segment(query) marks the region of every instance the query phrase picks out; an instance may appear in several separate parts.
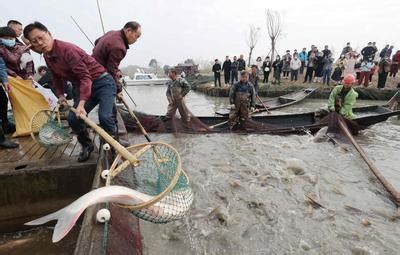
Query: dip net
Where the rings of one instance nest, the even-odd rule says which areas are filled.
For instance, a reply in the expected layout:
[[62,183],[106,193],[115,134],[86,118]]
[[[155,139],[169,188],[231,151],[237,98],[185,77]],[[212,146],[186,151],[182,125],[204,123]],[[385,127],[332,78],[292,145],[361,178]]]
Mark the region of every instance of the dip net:
[[61,122],[59,112],[55,110],[42,110],[34,114],[30,122],[30,132],[31,136],[39,145],[50,148],[59,146],[64,145],[70,143],[72,138],[69,132],[69,128],[63,127]]
[[106,185],[121,184],[125,185],[121,180],[127,180],[126,185],[140,192],[149,196],[149,199],[138,204],[126,206],[127,205],[117,205],[121,207],[127,208],[135,215],[141,219],[155,223],[165,223],[179,219],[185,216],[189,210],[193,200],[193,194],[190,186],[188,177],[182,169],[180,156],[176,150],[170,145],[158,142],[151,142],[149,143],[134,145],[127,148],[132,155],[138,159],[138,163],[132,166],[129,161],[124,161],[119,153],[116,157],[109,170]]

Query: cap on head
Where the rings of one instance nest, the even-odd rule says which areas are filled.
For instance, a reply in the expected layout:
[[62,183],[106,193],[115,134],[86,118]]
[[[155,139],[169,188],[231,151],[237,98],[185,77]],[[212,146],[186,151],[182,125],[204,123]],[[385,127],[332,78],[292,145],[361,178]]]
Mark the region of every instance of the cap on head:
[[344,84],[349,85],[354,83],[355,81],[355,76],[351,74],[348,74],[344,77],[343,82]]

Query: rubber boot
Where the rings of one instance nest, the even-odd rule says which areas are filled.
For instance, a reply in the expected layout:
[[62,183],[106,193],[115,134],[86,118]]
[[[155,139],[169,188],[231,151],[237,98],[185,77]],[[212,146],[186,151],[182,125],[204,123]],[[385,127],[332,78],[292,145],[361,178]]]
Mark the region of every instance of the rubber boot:
[[82,131],[78,132],[77,141],[81,144],[82,148],[82,149],[78,157],[78,162],[83,162],[87,161],[90,157],[91,152],[94,150],[94,147],[89,135],[88,131],[85,129]]

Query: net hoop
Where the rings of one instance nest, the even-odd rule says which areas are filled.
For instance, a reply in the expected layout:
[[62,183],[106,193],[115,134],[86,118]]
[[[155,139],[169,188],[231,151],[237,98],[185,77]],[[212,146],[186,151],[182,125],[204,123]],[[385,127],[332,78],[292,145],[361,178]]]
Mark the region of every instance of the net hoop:
[[[134,205],[129,205],[115,204],[116,206],[132,210],[139,210],[147,208],[162,200],[165,197],[173,190],[182,174],[185,178],[187,187],[190,189],[189,182],[189,178],[183,170],[181,166],[181,159],[179,154],[175,148],[168,144],[161,142],[149,142],[147,143],[138,144],[127,147],[128,151],[139,148],[139,150],[133,155],[138,158],[148,150],[151,149],[157,149],[153,146],[159,145],[167,147],[174,152],[178,162],[177,168],[175,174],[170,183],[162,192],[155,196],[151,199],[142,203]],[[121,154],[118,154],[110,167],[108,176],[106,182],[106,186],[110,186],[113,178],[117,176],[121,172],[123,171],[131,164],[127,159],[118,165],[118,163],[122,158]]]

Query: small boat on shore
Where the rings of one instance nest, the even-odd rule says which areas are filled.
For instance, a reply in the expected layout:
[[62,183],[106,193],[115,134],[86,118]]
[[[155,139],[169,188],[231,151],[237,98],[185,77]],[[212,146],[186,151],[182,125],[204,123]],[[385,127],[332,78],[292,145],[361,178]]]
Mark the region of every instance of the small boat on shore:
[[[256,106],[257,112],[265,112],[266,110],[264,106],[265,105],[269,111],[286,107],[300,102],[311,95],[311,94],[317,90],[316,88],[308,88],[298,91],[294,92],[278,97],[273,98],[263,101],[263,103],[257,103]],[[222,116],[228,116],[229,114],[229,110],[227,109],[225,110],[216,111],[215,113]]]
[[125,78],[124,79],[126,86],[147,86],[164,85],[170,79],[166,78],[160,78],[156,76],[158,75],[151,73],[135,73],[133,79]]
[[[195,127],[193,123],[192,127],[179,129],[178,132],[169,126],[177,124],[170,121],[163,121],[164,116],[149,115],[138,112],[136,114],[139,119],[147,131],[151,132],[168,133],[174,132],[191,133],[225,133],[230,132],[245,133],[276,134],[280,135],[291,134],[297,134],[307,132],[315,133],[320,129],[328,124],[322,121],[316,112],[300,113],[296,114],[253,116],[251,119],[253,123],[256,123],[259,128],[246,130],[240,129],[232,131],[227,123],[228,117],[224,116],[220,117],[197,117],[197,119],[207,126],[216,126],[211,130]],[[384,106],[367,106],[352,109],[355,115],[354,120],[362,130],[377,123],[385,121],[390,117],[400,115],[400,110],[392,110]],[[120,112],[123,119],[128,130],[137,132],[136,123],[125,109],[121,108]]]

